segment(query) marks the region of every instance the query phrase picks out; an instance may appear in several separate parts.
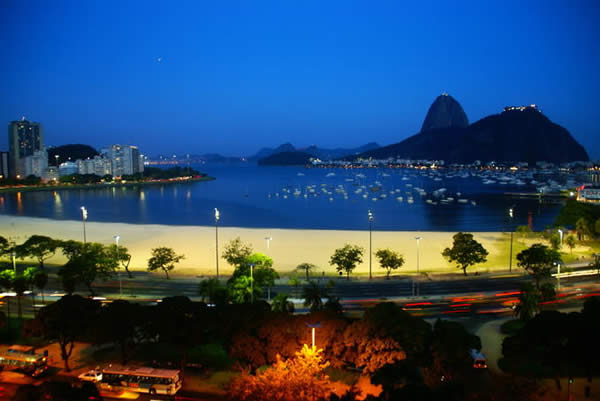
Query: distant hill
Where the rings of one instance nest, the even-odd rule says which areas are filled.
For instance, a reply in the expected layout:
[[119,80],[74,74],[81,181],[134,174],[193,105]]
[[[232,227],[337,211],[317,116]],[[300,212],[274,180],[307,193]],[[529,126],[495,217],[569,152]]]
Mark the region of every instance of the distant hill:
[[566,129],[552,122],[536,108],[528,106],[508,109],[501,113],[486,117],[466,127],[456,126],[425,130],[406,139],[401,142],[363,153],[357,157],[379,159],[396,158],[438,160],[454,163],[470,163],[476,160],[483,161],[509,162],[522,161],[532,163],[543,161],[558,163],[589,160],[587,152],[571,135]]
[[336,148],[332,149],[320,148],[314,145],[307,148],[295,148],[291,143],[285,143],[275,148],[262,148],[254,155],[249,157],[248,160],[252,161],[256,161],[275,154],[285,152],[295,152],[295,151],[307,153],[322,160],[329,160],[338,159],[348,155],[353,155],[362,153],[371,150],[379,148],[381,146],[374,142],[369,143],[356,148]]
[[272,166],[277,165],[281,166],[304,165],[308,164],[311,158],[315,156],[308,153],[297,151],[285,151],[274,154],[268,156],[257,161],[258,166]]
[[80,144],[69,144],[50,148],[48,150],[48,162],[50,166],[54,166],[56,164],[56,160],[55,155],[59,155],[58,162],[62,163],[69,160],[74,161],[78,159],[83,159],[92,158],[99,154],[94,148],[88,145]]

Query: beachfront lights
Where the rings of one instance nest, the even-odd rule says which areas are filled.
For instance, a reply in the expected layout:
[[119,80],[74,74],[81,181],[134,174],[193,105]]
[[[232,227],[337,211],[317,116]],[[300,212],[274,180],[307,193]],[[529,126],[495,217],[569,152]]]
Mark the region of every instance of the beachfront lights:
[[87,221],[88,215],[87,209],[83,206],[82,205],[80,209],[82,214],[82,219]]
[[369,210],[368,213],[368,218],[370,222],[372,222],[374,217],[373,218],[373,214],[371,210]]
[[218,209],[216,208],[214,209],[215,213],[215,221],[218,222],[220,218],[220,213]]

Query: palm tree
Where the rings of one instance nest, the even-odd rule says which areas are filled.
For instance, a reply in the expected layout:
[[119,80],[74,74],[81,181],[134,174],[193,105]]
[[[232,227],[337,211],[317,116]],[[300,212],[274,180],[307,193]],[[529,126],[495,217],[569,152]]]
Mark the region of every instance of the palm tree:
[[522,287],[521,293],[519,297],[519,303],[515,306],[514,314],[522,320],[528,320],[532,318],[539,310],[539,303],[541,296],[540,292],[535,286],[530,283],[526,283]]
[[280,293],[275,296],[272,301],[271,306],[272,311],[277,312],[282,312],[290,314],[294,313],[294,304],[288,300],[288,294]]
[[313,264],[309,263],[302,263],[295,268],[298,270],[304,270],[306,274],[306,280],[309,281],[309,272],[317,267]]
[[310,281],[308,285],[303,288],[304,306],[310,307],[311,312],[319,311],[323,309],[323,303],[322,299],[327,297],[326,290],[322,288],[316,283],[314,281]]

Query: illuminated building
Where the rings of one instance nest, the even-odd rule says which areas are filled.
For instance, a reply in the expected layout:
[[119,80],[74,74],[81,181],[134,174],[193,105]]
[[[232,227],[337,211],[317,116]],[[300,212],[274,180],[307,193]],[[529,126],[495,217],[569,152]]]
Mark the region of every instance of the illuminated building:
[[20,120],[10,122],[8,126],[9,158],[9,172],[11,177],[23,178],[25,175],[24,159],[28,156],[33,156],[34,152],[42,150],[43,146],[43,131],[40,123],[27,121],[24,117]]
[[143,157],[136,146],[122,145],[115,144],[101,151],[102,155],[111,161],[112,176],[119,177],[125,175],[132,175],[138,173],[143,173],[144,168]]

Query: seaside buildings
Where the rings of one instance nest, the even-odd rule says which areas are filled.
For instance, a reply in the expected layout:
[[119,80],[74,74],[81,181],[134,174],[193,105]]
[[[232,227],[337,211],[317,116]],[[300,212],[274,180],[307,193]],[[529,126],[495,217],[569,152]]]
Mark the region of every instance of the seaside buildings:
[[41,123],[31,122],[23,118],[19,121],[11,121],[8,126],[9,158],[9,176],[13,178],[24,178],[26,174],[25,158],[29,156],[33,156],[35,152],[43,150],[43,131]]
[[7,178],[9,175],[9,152],[0,152],[0,179]]
[[144,163],[143,156],[141,155],[137,146],[136,146],[114,144],[109,147],[101,150],[102,156],[111,161],[111,167],[112,175],[119,177],[125,175],[132,175],[138,173],[143,173],[144,169]]
[[100,176],[112,175],[112,162],[110,159],[104,158],[100,156],[95,156],[94,158],[90,158],[83,160],[76,160],[78,174],[92,174]]

